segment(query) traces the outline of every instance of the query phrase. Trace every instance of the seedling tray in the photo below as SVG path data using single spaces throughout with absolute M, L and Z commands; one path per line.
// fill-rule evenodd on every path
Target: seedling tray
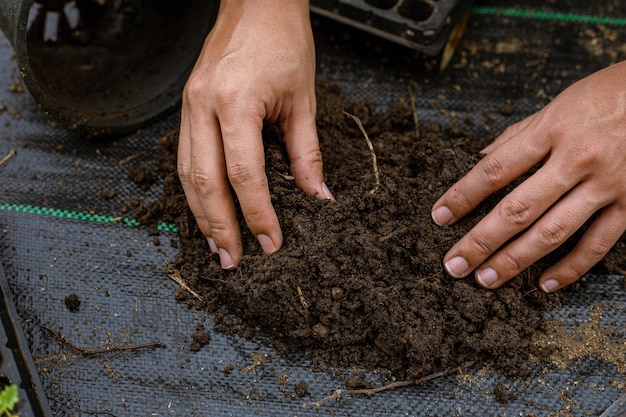
M 311 0 L 311 11 L 332 18 L 417 50 L 432 56 L 438 55 L 442 50 L 452 31 L 468 11 L 472 2 L 468 0 Z
M 0 373 L 3 384 L 8 382 L 17 385 L 19 389 L 19 402 L 15 410 L 20 417 L 44 417 L 53 416 L 49 406 L 27 344 L 12 297 L 7 280 L 1 265 L 0 266 L 0 318 L 2 325 L 0 329 Z

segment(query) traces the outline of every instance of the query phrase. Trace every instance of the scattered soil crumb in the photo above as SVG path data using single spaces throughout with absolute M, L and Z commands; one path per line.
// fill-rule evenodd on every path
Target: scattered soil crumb
M 140 186 L 143 191 L 147 191 L 151 186 L 157 182 L 158 176 L 154 169 L 152 164 L 145 162 L 137 163 L 130 161 L 127 169 L 129 178 L 134 182 Z
M 211 339 L 210 333 L 205 330 L 198 330 L 192 333 L 192 342 L 189 348 L 192 351 L 199 351 L 203 346 L 208 345 Z
M 104 189 L 100 191 L 100 198 L 104 199 L 105 200 L 110 200 L 114 198 L 117 194 L 115 190 L 108 189 Z
M 250 372 L 255 371 L 257 367 L 266 363 L 267 363 L 268 356 L 269 355 L 261 353 L 256 352 L 252 353 L 252 364 L 249 365 L 242 368 L 243 373 L 244 372 Z
M 557 319 L 546 320 L 543 332 L 537 334 L 533 341 L 534 346 L 543 358 L 547 352 L 550 360 L 553 364 L 561 369 L 565 369 L 570 363 L 586 357 L 595 357 L 600 358 L 616 366 L 618 372 L 622 375 L 626 375 L 626 343 L 622 342 L 622 330 L 601 322 L 605 314 L 603 305 L 597 304 L 592 304 L 589 309 L 592 314 L 588 321 L 577 326 L 573 326 Z
M 79 307 L 81 303 L 81 301 L 77 294 L 72 293 L 72 294 L 67 295 L 64 299 L 65 306 L 71 311 L 76 311 Z
M 498 381 L 494 386 L 493 392 L 497 401 L 501 403 L 505 404 L 512 400 L 516 399 L 516 394 L 512 393 L 505 387 L 503 383 Z
M 308 385 L 305 381 L 301 381 L 295 384 L 294 385 L 294 390 L 297 396 L 301 398 L 307 395 L 308 389 Z

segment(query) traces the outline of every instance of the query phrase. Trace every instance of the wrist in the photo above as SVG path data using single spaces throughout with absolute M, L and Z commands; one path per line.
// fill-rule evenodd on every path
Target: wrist
M 239 14 L 252 13 L 265 15 L 267 13 L 277 13 L 276 18 L 281 19 L 285 19 L 284 15 L 292 12 L 305 13 L 308 17 L 310 8 L 310 0 L 220 0 L 220 13 L 232 13 Z

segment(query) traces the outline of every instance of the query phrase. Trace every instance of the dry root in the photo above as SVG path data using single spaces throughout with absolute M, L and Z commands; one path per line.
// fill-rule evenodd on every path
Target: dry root
M 347 395 L 365 395 L 369 397 L 381 392 L 413 385 L 419 385 L 425 382 L 441 377 L 453 374 L 461 371 L 474 365 L 477 361 L 469 361 L 460 366 L 435 373 L 413 380 L 407 380 L 394 382 L 380 387 L 368 389 L 351 389 L 347 390 L 337 389 L 330 395 L 318 401 L 310 403 L 303 403 L 303 408 L 311 406 L 318 407 L 327 402 L 334 400 L 338 400 Z
M 377 159 L 372 143 L 369 138 L 366 132 L 360 119 L 356 116 L 344 111 L 343 113 L 348 116 L 352 118 L 357 124 L 363 135 L 366 141 L 372 156 L 373 163 L 373 167 L 375 178 L 375 187 L 369 192 L 372 194 L 377 191 L 380 185 L 379 169 L 378 168 Z

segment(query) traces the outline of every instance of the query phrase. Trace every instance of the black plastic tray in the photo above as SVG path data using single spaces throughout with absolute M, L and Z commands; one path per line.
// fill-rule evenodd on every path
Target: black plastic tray
M 471 0 L 311 0 L 310 5 L 313 12 L 329 17 L 433 56 L 437 55 L 441 52 L 453 29 L 461 20 L 472 4 Z
M 7 280 L 1 265 L 0 266 L 0 319 L 2 323 L 0 330 L 0 374 L 9 379 L 9 383 L 16 384 L 19 388 L 19 402 L 16 409 L 19 417 L 45 417 L 53 416 L 38 375 L 20 323 Z

